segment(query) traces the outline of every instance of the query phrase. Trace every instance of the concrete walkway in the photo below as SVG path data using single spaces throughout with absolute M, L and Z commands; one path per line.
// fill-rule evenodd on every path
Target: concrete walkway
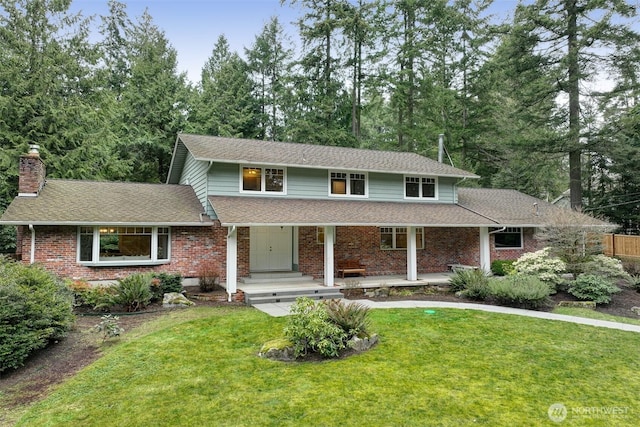
M 463 303 L 435 301 L 419 301 L 415 300 L 397 301 L 375 301 L 365 299 L 361 300 L 344 300 L 351 302 L 357 302 L 373 309 L 396 308 L 447 308 L 476 310 L 497 313 L 517 315 L 543 319 L 561 321 L 633 332 L 640 333 L 640 325 L 636 325 L 572 316 L 551 313 L 547 312 L 519 309 L 507 307 L 481 304 Z M 292 302 L 284 302 L 280 303 L 258 304 L 254 307 L 274 317 L 279 317 L 288 315 Z

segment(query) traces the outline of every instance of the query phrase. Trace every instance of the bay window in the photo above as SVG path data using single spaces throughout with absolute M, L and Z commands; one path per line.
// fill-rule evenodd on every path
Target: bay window
M 112 265 L 119 264 L 143 264 L 168 262 L 170 258 L 170 229 L 166 227 L 116 226 L 85 226 L 79 227 L 78 240 L 78 262 L 84 263 Z

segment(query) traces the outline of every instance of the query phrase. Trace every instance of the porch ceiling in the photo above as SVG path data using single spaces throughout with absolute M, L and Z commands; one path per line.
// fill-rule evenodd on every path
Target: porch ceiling
M 496 226 L 496 222 L 455 204 L 380 202 L 349 200 L 327 200 L 254 197 L 209 196 L 209 201 L 223 226 L 282 225 L 318 226 L 333 225 L 384 226 L 466 227 Z

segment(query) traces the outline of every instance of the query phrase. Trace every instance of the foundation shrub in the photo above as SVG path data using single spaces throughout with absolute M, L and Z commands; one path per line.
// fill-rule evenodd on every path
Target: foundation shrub
M 493 299 L 501 305 L 530 309 L 536 309 L 546 305 L 549 301 L 549 297 L 551 290 L 548 284 L 543 282 L 536 277 L 532 276 L 516 275 L 511 275 L 504 278 L 490 280 L 488 285 L 489 291 L 489 297 Z
M 524 275 L 531 275 L 535 276 L 542 281 L 549 284 L 554 291 L 556 286 L 562 283 L 563 279 L 561 276 L 567 269 L 565 262 L 558 258 L 551 255 L 551 248 L 547 247 L 538 251 L 524 254 L 517 260 L 513 264 L 515 272 Z
M 198 275 L 199 283 L 199 288 L 201 292 L 209 292 L 213 291 L 217 288 L 219 280 L 219 274 L 218 269 L 210 265 L 207 265 L 200 268 Z
M 458 270 L 449 280 L 450 288 L 453 292 L 457 292 L 462 291 L 466 289 L 470 286 L 474 287 L 473 286 L 479 283 L 482 284 L 486 284 L 488 281 L 488 277 L 482 270 L 478 269 L 471 269 L 467 270 Z
M 295 358 L 304 356 L 310 353 L 317 353 L 326 358 L 337 357 L 344 348 L 347 335 L 342 328 L 334 323 L 329 316 L 326 304 L 319 304 L 308 298 L 303 297 L 297 299 L 291 308 L 284 331 L 285 336 L 293 345 Z
M 152 301 L 161 301 L 165 293 L 179 293 L 183 291 L 182 278 L 181 274 L 158 273 L 154 273 L 151 281 Z
M 64 337 L 73 325 L 75 319 L 73 313 L 73 297 L 63 281 L 38 266 L 28 266 L 0 257 L 0 372 L 22 366 L 24 362 L 34 351 L 46 347 L 50 342 Z
M 569 286 L 568 292 L 577 298 L 583 300 L 593 301 L 597 304 L 607 304 L 611 302 L 612 295 L 621 291 L 611 280 L 599 275 L 589 274 L 580 274 Z
M 491 271 L 494 275 L 499 276 L 505 276 L 512 273 L 514 271 L 513 264 L 516 260 L 494 260 L 491 264 Z
M 116 287 L 117 296 L 115 298 L 116 303 L 123 306 L 126 311 L 132 312 L 139 311 L 146 307 L 151 301 L 153 296 L 151 289 L 151 283 L 153 279 L 152 274 L 134 274 L 122 279 L 120 279 Z
M 116 303 L 117 291 L 115 287 L 111 286 L 91 286 L 88 282 L 81 280 L 67 282 L 67 288 L 72 292 L 74 300 L 74 307 L 98 311 L 109 311 Z

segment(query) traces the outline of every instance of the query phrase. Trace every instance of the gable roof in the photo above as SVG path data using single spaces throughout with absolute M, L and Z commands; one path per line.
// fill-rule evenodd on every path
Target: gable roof
M 3 224 L 64 225 L 107 225 L 130 224 L 159 225 L 211 225 L 211 221 L 207 215 L 200 215 L 204 211 L 191 186 L 182 185 L 152 184 L 125 182 L 110 182 L 63 180 L 48 180 L 38 196 L 19 196 L 15 198 L 0 219 Z
M 414 153 L 363 149 L 283 142 L 231 138 L 186 134 L 178 134 L 167 182 L 175 184 L 179 181 L 187 151 L 197 160 L 218 162 L 278 166 L 292 166 L 304 168 L 343 170 L 422 175 L 461 178 L 479 178 L 474 174 Z

